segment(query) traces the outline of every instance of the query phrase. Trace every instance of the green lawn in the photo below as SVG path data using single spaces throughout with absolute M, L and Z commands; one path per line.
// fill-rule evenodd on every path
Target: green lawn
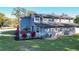
M 39 39 L 32 40 L 28 39 L 30 40 L 19 41 L 15 41 L 13 37 L 0 37 L 0 50 L 3 51 L 9 51 L 7 50 L 12 51 L 23 51 L 27 50 L 28 52 L 28 50 L 35 51 L 65 51 L 63 50 L 68 51 L 75 51 L 79 50 L 79 36 L 78 35 L 74 35 L 74 36 L 67 37 L 63 37 L 59 39 L 55 40 L 44 40 L 46 39 L 42 40 L 37 40 Z M 7 31 L 6 35 L 8 33 Z M 12 34 L 11 32 L 10 34 Z

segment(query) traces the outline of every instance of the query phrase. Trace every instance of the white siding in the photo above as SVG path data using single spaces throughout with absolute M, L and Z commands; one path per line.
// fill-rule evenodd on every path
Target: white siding
M 79 28 L 75 28 L 75 33 L 79 33 Z
M 70 23 L 75 23 L 73 21 L 75 20 L 70 20 Z

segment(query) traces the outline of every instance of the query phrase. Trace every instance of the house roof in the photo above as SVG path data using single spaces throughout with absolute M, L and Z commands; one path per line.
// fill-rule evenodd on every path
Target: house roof
M 79 27 L 79 25 L 77 24 L 71 24 L 59 23 L 53 23 L 49 24 L 45 23 L 35 23 L 35 25 L 37 25 L 39 27 L 49 28 L 60 27 Z
M 66 26 L 70 26 L 75 27 L 79 27 L 79 24 L 71 23 L 62 23 Z
M 32 15 L 36 17 L 41 17 L 50 18 L 63 19 L 72 19 L 74 18 L 64 14 L 61 15 L 53 14 L 44 14 L 32 13 L 30 16 Z M 26 14 L 25 16 L 23 15 L 22 17 L 26 17 Z
M 63 19 L 72 19 L 74 18 L 67 15 L 62 15 L 50 14 L 40 14 L 34 13 L 33 15 L 37 17 L 41 17 L 50 18 L 56 18 L 60 19 L 58 18 Z

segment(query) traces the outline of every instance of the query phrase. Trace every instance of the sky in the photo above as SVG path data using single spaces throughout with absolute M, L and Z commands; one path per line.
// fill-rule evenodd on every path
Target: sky
M 47 14 L 51 14 L 54 13 L 58 15 L 62 14 L 63 13 L 68 14 L 70 16 L 74 16 L 79 15 L 79 7 L 24 7 L 25 9 L 33 11 L 37 13 Z M 14 7 L 0 7 L 0 12 L 5 14 L 7 18 L 8 17 L 11 18 L 15 18 L 15 16 L 11 15 Z M 23 8 L 23 7 L 22 6 L 22 8 Z

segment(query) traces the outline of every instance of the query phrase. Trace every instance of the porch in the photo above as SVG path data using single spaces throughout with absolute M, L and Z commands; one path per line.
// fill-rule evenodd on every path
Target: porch
M 37 27 L 38 28 L 38 32 L 36 31 L 38 34 L 39 35 L 41 35 L 46 38 L 56 38 L 62 36 L 70 36 L 74 34 L 75 32 L 75 26 L 72 26 L 68 24 L 62 24 L 58 23 L 60 24 L 56 23 L 50 24 L 39 23 L 35 23 L 36 27 L 35 27 L 37 31 Z

